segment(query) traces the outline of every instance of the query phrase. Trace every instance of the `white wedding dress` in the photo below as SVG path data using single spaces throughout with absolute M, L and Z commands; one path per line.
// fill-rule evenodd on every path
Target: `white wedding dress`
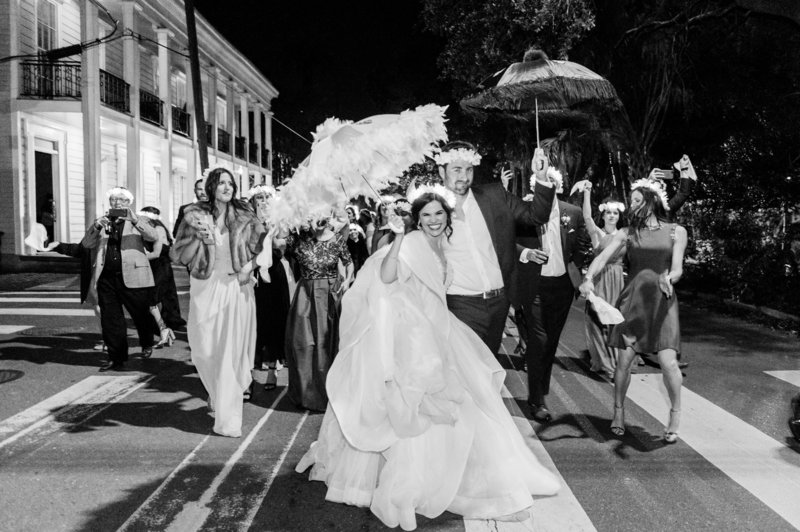
M 401 246 L 397 283 L 385 284 L 380 280 L 380 263 L 390 247 L 384 247 L 366 261 L 351 289 L 344 295 L 340 327 L 340 348 L 327 377 L 329 404 L 317 439 L 295 469 L 300 473 L 313 464 L 309 479 L 325 481 L 328 488 L 326 500 L 367 507 L 387 526 L 416 529 L 416 513 L 432 518 L 446 511 L 477 519 L 489 519 L 513 514 L 532 506 L 532 495 L 552 495 L 560 488 L 557 478 L 534 458 L 500 397 L 505 373 L 480 338 L 446 309 L 445 273 L 421 231 L 407 234 Z

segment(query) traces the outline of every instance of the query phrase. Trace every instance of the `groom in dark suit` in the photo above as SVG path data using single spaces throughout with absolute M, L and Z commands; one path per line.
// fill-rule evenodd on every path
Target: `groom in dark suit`
M 552 206 L 547 223 L 535 228 L 519 228 L 517 246 L 520 297 L 527 330 L 527 347 L 525 355 L 527 367 L 529 394 L 528 402 L 535 420 L 545 423 L 552 418 L 543 400 L 549 392 L 549 384 L 558 343 L 577 289 L 581 282 L 581 269 L 591 258 L 591 241 L 586 229 L 581 209 L 558 199 Z M 557 192 L 561 191 L 559 182 Z
M 533 202 L 525 202 L 505 190 L 499 182 L 480 186 L 472 186 L 474 166 L 478 165 L 481 158 L 471 143 L 456 141 L 444 146 L 441 153 L 435 157 L 445 187 L 456 194 L 456 203 L 453 221 L 453 234 L 444 242 L 444 252 L 448 263 L 453 269 L 453 281 L 447 290 L 447 305 L 453 314 L 475 331 L 496 356 L 499 349 L 510 303 L 509 298 L 516 294 L 516 271 L 518 260 L 515 244 L 515 226 L 535 226 L 547 223 L 554 195 L 554 188 L 546 178 L 547 160 L 542 151 L 537 149 L 533 168 L 540 168 L 536 173 L 535 196 Z

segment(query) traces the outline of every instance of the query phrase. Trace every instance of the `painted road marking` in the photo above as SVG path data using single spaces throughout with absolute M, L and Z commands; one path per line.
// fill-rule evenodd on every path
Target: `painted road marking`
M 65 303 L 80 304 L 80 298 L 64 297 L 60 298 L 48 297 L 0 297 L 0 303 Z
M 0 297 L 11 296 L 41 295 L 74 295 L 79 294 L 79 290 L 68 290 L 64 291 L 50 290 L 45 291 L 29 290 L 23 291 L 16 291 L 0 292 Z
M 787 446 L 770 437 L 692 391 L 683 388 L 681 394 L 681 415 L 680 438 L 721 471 L 747 490 L 796 528 L 800 528 L 800 507 L 797 496 L 800 491 L 800 456 L 793 452 L 787 452 Z M 660 374 L 633 374 L 631 380 L 628 397 L 657 419 L 664 419 L 668 412 L 669 404 Z
M 12 325 L 0 325 L 0 335 L 9 335 L 14 334 L 31 328 L 34 326 L 20 325 L 22 326 Z
M 0 308 L 0 315 L 31 316 L 53 316 L 56 312 L 60 316 L 94 316 L 95 314 L 93 310 L 87 309 L 61 309 L 33 308 Z
M 785 381 L 795 386 L 800 387 L 800 370 L 785 370 L 781 371 L 775 370 L 777 371 L 765 371 L 765 373 L 774 377 Z
M 82 423 L 98 414 L 120 400 L 147 384 L 154 376 L 132 375 L 116 377 L 92 376 L 71 387 L 4 421 L 0 426 L 0 438 L 11 434 L 0 442 L 0 449 L 24 438 L 26 442 L 34 442 L 61 430 Z
M 585 531 L 590 532 L 596 529 L 541 442 L 527 419 L 512 412 L 514 419 L 524 438 L 539 462 L 556 476 L 561 484 L 561 488 L 555 496 L 535 498 L 531 512 L 533 518 L 519 523 L 485 520 L 464 520 L 465 530 L 469 532 L 496 531 L 501 532 L 513 532 L 534 530 L 541 531 L 549 531 L 558 532 L 566 530 L 578 532 Z M 523 388 L 527 390 L 527 384 L 518 371 L 510 372 L 523 383 Z M 511 358 L 505 347 L 501 346 L 501 351 L 511 363 Z M 503 396 L 511 396 L 509 390 L 503 385 Z

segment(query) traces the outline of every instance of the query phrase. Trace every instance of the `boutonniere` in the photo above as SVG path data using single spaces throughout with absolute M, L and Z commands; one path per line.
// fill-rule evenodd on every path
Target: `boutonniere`
M 571 217 L 565 214 L 560 217 L 562 227 L 567 227 L 569 224 L 571 220 Z

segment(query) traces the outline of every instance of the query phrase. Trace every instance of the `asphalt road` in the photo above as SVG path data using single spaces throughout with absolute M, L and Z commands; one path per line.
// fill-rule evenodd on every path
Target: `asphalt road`
M 0 296 L 0 530 L 159 530 L 368 531 L 386 529 L 368 510 L 325 502 L 325 486 L 293 471 L 295 465 L 316 436 L 323 416 L 296 410 L 285 397 L 286 371 L 279 372 L 279 388 L 268 393 L 258 386 L 252 402 L 245 405 L 242 439 L 213 436 L 203 388 L 191 364 L 184 333 L 176 344 L 143 361 L 134 356 L 125 373 L 97 373 L 105 357 L 91 348 L 99 338 L 95 317 L 78 303 L 75 282 L 61 280 Z M 682 304 L 681 311 L 685 369 L 683 421 L 679 443 L 667 446 L 660 440 L 668 409 L 657 366 L 637 367 L 627 405 L 627 435 L 619 440 L 608 431 L 613 404 L 611 383 L 589 373 L 583 358 L 583 313 L 577 301 L 564 332 L 548 403 L 556 418 L 546 427 L 526 419 L 524 375 L 519 357 L 505 355 L 502 361 L 508 369 L 506 403 L 536 456 L 564 480 L 557 497 L 536 499 L 532 522 L 520 524 L 468 521 L 449 513 L 432 520 L 419 517 L 419 530 L 590 530 L 613 531 L 664 530 L 792 530 L 800 528 L 800 454 L 787 436 L 788 403 L 800 386 L 800 346 L 794 337 Z M 511 321 L 503 348 L 510 354 L 517 342 Z M 185 310 L 188 295 L 180 295 Z

